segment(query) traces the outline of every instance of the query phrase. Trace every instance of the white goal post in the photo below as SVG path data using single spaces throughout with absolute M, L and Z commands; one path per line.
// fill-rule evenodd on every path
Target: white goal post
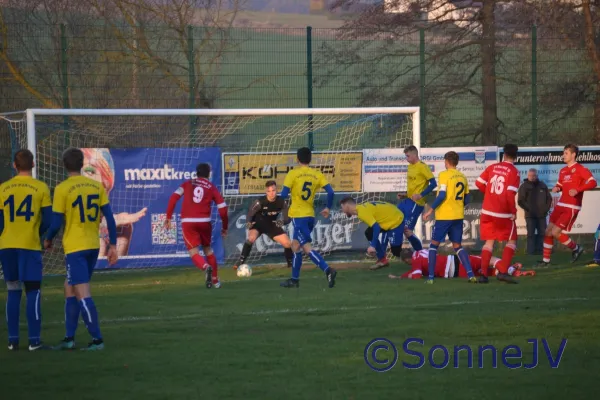
M 60 157 L 65 148 L 72 146 L 111 153 L 115 149 L 131 150 L 145 148 L 153 154 L 147 158 L 157 165 L 168 167 L 174 171 L 189 170 L 190 162 L 199 162 L 201 157 L 197 152 L 204 148 L 219 148 L 222 153 L 244 155 L 257 165 L 269 164 L 277 157 L 288 157 L 299 148 L 309 145 L 309 137 L 314 138 L 314 151 L 324 158 L 344 154 L 361 152 L 365 149 L 403 148 L 411 144 L 420 149 L 420 107 L 364 107 L 358 108 L 217 109 L 28 109 L 21 113 L 0 114 L 0 120 L 8 121 L 13 147 L 31 149 L 36 157 L 35 176 L 47 182 L 52 189 L 65 177 Z M 159 200 L 155 195 L 146 198 L 128 186 L 109 194 L 116 213 L 125 208 L 130 212 Z M 231 213 L 245 214 L 248 197 L 258 197 L 258 193 L 224 193 Z M 267 239 L 255 245 L 250 261 L 279 252 L 278 246 Z M 378 193 L 364 192 L 335 190 L 355 194 L 358 200 L 391 200 L 392 191 Z M 160 262 L 151 254 L 135 258 L 136 267 L 160 266 Z M 239 256 L 239 245 L 231 245 L 226 257 L 230 262 Z M 320 250 L 326 254 L 349 247 L 335 243 Z M 187 264 L 185 247 L 181 245 L 174 257 Z M 52 260 L 57 265 L 50 270 L 62 272 L 62 262 Z M 422 238 L 421 225 L 418 222 L 415 234 Z M 166 151 L 181 149 L 175 158 Z M 123 259 L 134 259 L 135 255 L 125 255 Z M 352 229 L 356 230 L 358 223 L 354 222 Z M 230 227 L 237 222 L 230 219 Z

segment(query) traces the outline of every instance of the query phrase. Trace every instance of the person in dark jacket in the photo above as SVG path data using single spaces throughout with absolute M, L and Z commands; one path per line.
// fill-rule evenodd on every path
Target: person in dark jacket
M 518 190 L 518 204 L 525 212 L 527 235 L 527 254 L 541 254 L 543 249 L 543 243 L 544 235 L 547 225 L 546 217 L 551 207 L 552 199 L 550 192 L 546 184 L 538 179 L 537 170 L 533 168 L 528 171 L 527 177 Z

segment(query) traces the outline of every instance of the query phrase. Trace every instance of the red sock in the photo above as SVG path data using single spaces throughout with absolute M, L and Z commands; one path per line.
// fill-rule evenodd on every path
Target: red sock
M 487 247 L 483 247 L 481 254 L 481 273 L 482 275 L 487 277 L 489 275 L 488 272 L 488 267 L 490 263 L 492 256 L 492 249 L 491 249 Z
M 212 268 L 212 276 L 213 282 L 214 282 L 218 281 L 218 267 L 216 258 L 214 254 L 214 253 L 206 257 L 208 258 L 207 259 L 208 263 Z
M 554 241 L 554 238 L 551 236 L 545 236 L 544 238 L 543 251 L 543 261 L 546 262 L 550 262 L 551 255 Z
M 507 244 L 504 249 L 503 251 L 502 258 L 502 263 L 504 267 L 505 267 L 507 271 L 502 273 L 507 273 L 508 269 L 512 264 L 512 259 L 516 250 L 516 245 L 514 244 Z
M 570 237 L 563 233 L 561 233 L 559 237 L 559 241 L 564 245 L 568 247 L 569 249 L 574 250 L 577 246 L 577 244 L 569 238 Z
M 191 257 L 193 263 L 196 267 L 197 268 L 203 271 L 205 270 L 206 262 L 204 258 L 199 254 L 195 254 Z

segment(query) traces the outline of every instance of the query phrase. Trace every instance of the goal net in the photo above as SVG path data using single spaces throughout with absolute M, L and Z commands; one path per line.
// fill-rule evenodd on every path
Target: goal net
M 195 177 L 195 166 L 202 161 L 212 165 L 211 180 L 221 189 L 229 208 L 229 232 L 226 238 L 220 238 L 220 219 L 215 209 L 213 213 L 215 252 L 224 267 L 231 266 L 237 260 L 246 237 L 246 214 L 251 201 L 264 194 L 265 181 L 273 179 L 281 189 L 286 172 L 296 164 L 296 149 L 307 146 L 314 148 L 312 167 L 321 169 L 336 192 L 336 203 L 344 196 L 354 196 L 359 202 L 385 200 L 395 203 L 397 191 L 369 192 L 363 190 L 363 149 L 403 148 L 413 143 L 419 148 L 419 111 L 417 107 L 387 108 L 311 109 L 238 109 L 154 110 L 116 109 L 31 109 L 24 112 L 0 115 L 1 129 L 9 131 L 13 149 L 30 148 L 36 156 L 35 175 L 53 188 L 67 177 L 60 157 L 67 147 L 83 148 L 85 154 L 84 175 L 101 182 L 108 193 L 118 227 L 118 251 L 120 258 L 117 268 L 132 269 L 185 266 L 191 265 L 181 232 L 178 204 L 171 229 L 163 227 L 168 198 L 183 180 Z M 324 192 L 317 195 L 315 203 L 317 221 L 313 235 L 313 246 L 332 260 L 361 260 L 368 245 L 363 233 L 364 228 L 356 218 L 346 218 L 335 205 L 330 219 L 321 219 L 318 213 L 325 205 L 326 196 Z M 282 248 L 264 235 L 256 241 L 248 262 L 254 265 L 268 263 L 284 263 Z M 59 234 L 54 250 L 44 254 L 45 274 L 64 274 L 64 264 Z M 101 252 L 97 269 L 107 269 L 105 257 L 108 236 L 103 223 L 99 233 Z M 405 190 L 406 174 L 396 173 L 401 190 Z M 293 228 L 290 224 L 287 228 L 290 235 Z

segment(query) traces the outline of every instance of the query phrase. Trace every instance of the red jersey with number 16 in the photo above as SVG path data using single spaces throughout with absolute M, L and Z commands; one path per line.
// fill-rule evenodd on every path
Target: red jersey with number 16
M 183 201 L 181 211 L 181 222 L 211 222 L 212 202 L 216 204 L 223 222 L 224 227 L 228 226 L 226 204 L 219 190 L 208 179 L 202 178 L 198 178 L 184 182 L 180 186 L 173 194 L 170 199 L 167 211 L 167 219 L 171 219 L 176 204 L 180 197 L 183 196 Z
M 598 185 L 591 171 L 579 163 L 574 163 L 573 165 L 564 167 L 560 170 L 557 185 L 561 190 L 561 195 L 557 204 L 559 206 L 580 210 L 582 205 L 583 195 L 584 191 L 593 189 Z M 571 196 L 568 192 L 574 188 L 578 192 L 575 196 Z
M 482 207 L 482 214 L 498 218 L 510 218 L 517 213 L 515 198 L 520 184 L 520 177 L 519 172 L 515 166 L 510 162 L 503 161 L 489 166 L 485 170 L 476 181 L 476 185 L 481 192 L 485 194 Z

